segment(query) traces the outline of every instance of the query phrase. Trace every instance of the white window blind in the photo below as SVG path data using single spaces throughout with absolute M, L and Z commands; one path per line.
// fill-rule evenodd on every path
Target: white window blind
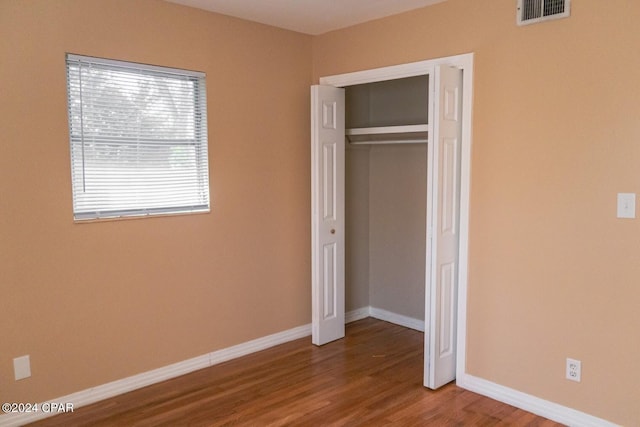
M 209 198 L 206 93 L 204 73 L 67 54 L 68 101 L 74 217 L 78 220 L 175 213 L 210 211 Z

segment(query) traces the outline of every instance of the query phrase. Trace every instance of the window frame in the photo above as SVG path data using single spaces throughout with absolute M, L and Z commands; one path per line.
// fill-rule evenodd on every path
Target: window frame
M 206 76 L 203 72 L 67 53 L 65 63 L 67 79 L 67 109 L 69 124 L 69 135 L 74 221 L 78 222 L 113 219 L 137 218 L 161 215 L 173 215 L 210 212 L 211 208 L 210 198 L 209 175 Z M 187 168 L 194 174 L 190 178 L 188 193 L 184 198 L 195 203 L 172 204 L 170 198 L 176 195 L 167 192 L 163 203 L 162 194 L 163 190 L 156 191 L 160 196 L 139 196 L 143 200 L 135 207 L 114 207 L 105 209 L 103 204 L 94 201 L 95 205 L 77 200 L 87 193 L 86 186 L 87 172 L 90 168 L 85 165 L 85 147 L 89 138 L 85 139 L 85 117 L 95 118 L 99 113 L 88 113 L 83 111 L 86 100 L 83 96 L 83 67 L 95 67 L 101 70 L 130 74 L 125 78 L 150 78 L 153 82 L 156 76 L 171 82 L 175 75 L 175 81 L 189 82 L 193 84 L 192 92 L 186 100 L 193 99 L 193 115 L 191 120 L 181 122 L 193 134 L 191 139 L 185 138 L 140 137 L 148 128 L 134 137 L 128 136 L 108 136 L 108 129 L 104 134 L 94 133 L 91 140 L 94 144 L 105 144 L 113 139 L 115 145 L 129 148 L 146 144 L 162 149 L 185 146 L 193 146 L 190 160 L 194 165 Z M 170 167 L 152 164 L 162 172 L 150 178 L 136 178 L 138 186 L 162 183 L 170 184 L 178 181 L 175 177 L 171 180 Z M 126 174 L 126 159 L 117 158 L 114 169 L 117 173 Z M 154 154 L 136 154 L 136 159 L 149 160 Z M 79 87 L 79 94 L 72 94 L 72 81 Z M 122 181 L 110 188 L 116 195 L 118 185 L 123 186 Z M 108 123 L 115 126 L 124 123 L 114 119 Z M 174 102 L 173 96 L 156 98 Z M 135 202 L 122 202 L 127 198 L 123 195 L 119 202 L 130 205 Z M 78 120 L 78 112 L 80 117 L 80 125 L 73 125 L 73 119 Z M 104 78 L 99 82 L 114 83 L 110 78 Z M 144 175 L 136 165 L 133 169 L 129 165 L 130 170 L 138 170 L 139 175 Z M 100 179 L 109 181 L 108 171 Z M 117 106 L 109 105 L 111 112 L 117 111 Z M 126 90 L 120 81 L 119 90 Z M 95 183 L 103 185 L 103 181 L 96 179 Z M 79 185 L 78 170 L 83 184 Z M 168 133 L 179 131 L 171 128 Z M 80 160 L 82 166 L 76 166 Z M 139 194 L 145 193 L 138 189 Z M 95 85 L 89 91 L 95 90 Z M 78 153 L 78 144 L 81 149 Z

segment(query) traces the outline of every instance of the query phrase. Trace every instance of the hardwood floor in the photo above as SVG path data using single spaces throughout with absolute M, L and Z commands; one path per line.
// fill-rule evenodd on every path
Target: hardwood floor
M 347 335 L 345 339 L 319 347 L 312 346 L 310 338 L 301 339 L 122 395 L 32 424 L 36 426 L 221 426 L 225 425 L 270 426 L 489 426 L 556 426 L 561 425 L 527 412 L 462 389 L 451 383 L 436 391 L 425 389 L 422 385 L 423 357 L 423 333 L 378 320 L 368 318 L 347 325 Z

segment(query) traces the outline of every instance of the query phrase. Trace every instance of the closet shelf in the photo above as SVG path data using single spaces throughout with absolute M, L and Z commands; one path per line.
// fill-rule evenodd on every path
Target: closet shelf
M 346 129 L 346 135 L 349 143 L 354 145 L 365 144 L 393 144 L 424 143 L 428 143 L 428 134 L 432 127 L 426 123 L 421 125 L 388 126 L 380 127 L 354 128 Z
M 430 125 L 426 124 L 421 124 L 419 125 L 386 126 L 378 127 L 354 128 L 346 129 L 346 133 L 348 136 L 353 135 L 388 134 L 393 133 L 405 133 L 426 132 L 430 131 Z

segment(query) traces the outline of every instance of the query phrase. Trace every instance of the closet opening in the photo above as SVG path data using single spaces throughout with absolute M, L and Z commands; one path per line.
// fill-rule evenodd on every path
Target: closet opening
M 427 147 L 429 127 L 429 75 L 421 75 L 399 79 L 345 86 L 345 310 L 347 314 L 364 310 L 370 316 L 424 332 L 425 296 L 427 201 Z
M 345 322 L 371 316 L 416 329 L 424 328 L 424 386 L 435 389 L 465 373 L 466 330 L 466 309 L 473 69 L 473 53 L 324 77 L 320 77 L 320 84 L 311 87 L 311 169 L 312 343 L 320 345 L 345 337 Z M 373 276 L 383 277 L 394 269 L 415 273 L 415 266 L 386 266 L 397 253 L 401 262 L 408 262 L 414 254 L 424 260 L 423 298 L 419 304 L 403 308 L 409 302 L 386 299 L 389 288 L 372 286 Z M 390 209 L 411 199 L 414 205 L 425 205 L 417 196 L 396 200 L 409 187 L 425 180 L 403 181 L 407 176 L 426 174 L 426 215 L 411 213 L 422 218 L 424 230 L 417 230 L 397 243 L 392 239 L 406 232 L 401 228 L 412 219 L 401 219 L 399 213 Z M 403 114 L 402 109 L 412 101 L 394 102 L 397 91 L 378 90 L 378 86 L 397 85 L 411 88 L 416 82 L 429 90 L 407 89 L 408 95 L 425 97 L 416 103 L 426 106 L 426 122 L 424 109 Z M 424 257 L 415 246 L 405 245 L 414 235 L 420 235 L 424 248 Z M 345 103 L 346 90 L 364 93 L 362 99 Z M 351 188 L 364 188 L 355 199 L 346 195 L 347 185 Z M 413 164 L 426 165 L 426 170 L 410 172 Z M 377 249 L 375 242 L 386 240 L 385 250 Z M 382 226 L 377 223 L 384 217 L 393 218 Z M 367 248 L 368 256 L 362 256 L 359 247 Z M 405 121 L 386 121 L 392 115 Z M 402 280 L 396 276 L 388 280 L 395 283 Z M 386 163 L 387 158 L 394 158 L 397 162 Z M 372 209 L 382 204 L 382 212 Z M 374 307 L 388 302 L 387 308 Z M 375 112 L 380 107 L 387 114 Z M 346 279 L 351 285 L 345 290 Z M 355 108 L 362 103 L 366 108 Z M 391 291 L 396 298 L 400 293 Z

